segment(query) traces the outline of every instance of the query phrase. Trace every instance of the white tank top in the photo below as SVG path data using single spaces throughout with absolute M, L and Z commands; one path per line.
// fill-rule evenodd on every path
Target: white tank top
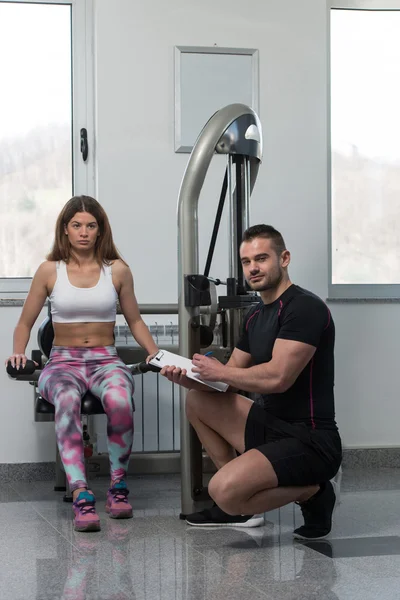
M 56 323 L 101 322 L 115 322 L 116 318 L 116 303 L 118 296 L 112 281 L 112 272 L 111 265 L 103 265 L 98 283 L 94 286 L 89 288 L 82 288 L 72 285 L 69 280 L 67 270 L 67 266 L 64 261 L 56 262 L 57 272 L 57 277 L 54 287 L 50 296 L 52 320 Z

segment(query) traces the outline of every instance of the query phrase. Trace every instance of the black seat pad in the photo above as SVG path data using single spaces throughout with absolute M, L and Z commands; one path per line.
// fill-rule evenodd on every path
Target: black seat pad
M 81 414 L 90 415 L 104 414 L 104 410 L 100 400 L 96 397 L 90 392 L 86 392 L 81 401 Z M 36 399 L 36 405 L 35 412 L 41 414 L 54 414 L 55 411 L 54 406 L 41 396 Z

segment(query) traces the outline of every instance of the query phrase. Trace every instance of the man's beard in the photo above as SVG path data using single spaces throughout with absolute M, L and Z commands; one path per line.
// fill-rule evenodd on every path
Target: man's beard
M 278 270 L 278 272 L 271 275 L 259 282 L 254 283 L 250 281 L 248 282 L 251 289 L 258 292 L 262 292 L 277 289 L 282 281 L 283 277 L 283 271 Z

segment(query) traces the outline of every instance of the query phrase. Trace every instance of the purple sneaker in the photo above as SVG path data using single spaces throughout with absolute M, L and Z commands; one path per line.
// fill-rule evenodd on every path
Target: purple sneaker
M 115 519 L 132 518 L 133 514 L 133 510 L 127 499 L 129 491 L 124 480 L 117 481 L 119 482 L 114 482 L 113 487 L 110 488 L 107 493 L 106 510 L 110 517 Z
M 100 530 L 100 520 L 95 510 L 95 497 L 90 491 L 84 491 L 79 493 L 77 499 L 73 502 L 74 520 L 74 529 L 79 532 L 98 531 Z

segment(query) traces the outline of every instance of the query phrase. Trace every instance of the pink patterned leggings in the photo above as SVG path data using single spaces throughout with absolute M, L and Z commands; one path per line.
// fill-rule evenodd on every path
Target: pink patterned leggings
M 87 486 L 84 462 L 81 417 L 80 419 L 81 398 L 88 391 L 100 399 L 107 417 L 107 431 L 111 476 L 112 480 L 121 479 L 126 475 L 133 442 L 134 382 L 132 374 L 118 356 L 114 346 L 86 348 L 54 346 L 51 352 L 50 357 L 39 378 L 38 387 L 40 393 L 44 398 L 55 406 L 55 426 L 57 443 L 71 492 L 75 489 Z

